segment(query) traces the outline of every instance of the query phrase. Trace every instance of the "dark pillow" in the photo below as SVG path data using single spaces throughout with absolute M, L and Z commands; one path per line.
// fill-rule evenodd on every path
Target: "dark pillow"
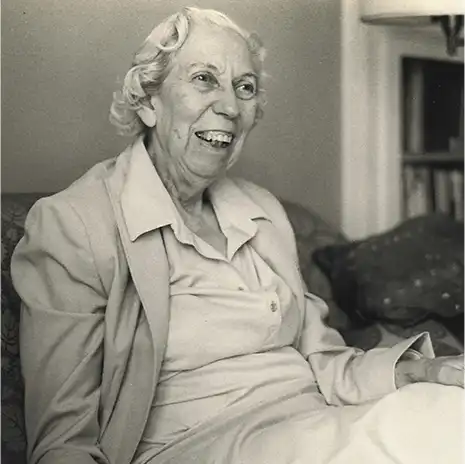
M 376 320 L 396 322 L 406 326 L 419 322 L 433 313 L 446 318 L 463 314 L 463 264 L 463 223 L 441 214 L 432 214 L 407 220 L 390 231 L 348 244 L 342 244 L 323 247 L 315 251 L 313 257 L 317 264 L 330 280 L 334 298 L 340 308 L 355 319 L 372 321 Z

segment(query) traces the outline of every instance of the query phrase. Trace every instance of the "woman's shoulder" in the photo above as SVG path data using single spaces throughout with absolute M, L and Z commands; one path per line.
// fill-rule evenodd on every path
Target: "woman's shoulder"
M 108 220 L 113 223 L 113 214 L 112 207 L 107 189 L 106 180 L 112 177 L 117 173 L 124 175 L 128 162 L 130 154 L 130 150 L 126 150 L 117 156 L 98 162 L 86 171 L 86 172 L 64 189 L 42 199 L 38 201 L 39 206 L 48 207 L 52 207 L 58 211 L 62 208 L 71 208 L 85 221 L 86 217 L 90 219 L 95 218 L 98 222 Z
M 237 187 L 239 187 L 244 193 L 260 202 L 266 202 L 271 204 L 275 206 L 281 204 L 278 200 L 270 191 L 263 187 L 250 181 L 243 178 L 237 177 L 233 177 L 229 179 L 231 179 Z
M 52 195 L 41 198 L 32 207 L 27 216 L 25 226 L 25 236 L 28 240 L 22 240 L 18 246 L 18 252 L 26 252 L 32 247 L 50 247 L 63 253 L 67 250 L 79 250 L 75 258 L 81 257 L 92 256 L 89 260 L 94 262 L 102 281 L 109 287 L 113 271 L 114 258 L 120 259 L 119 236 L 112 204 L 106 190 L 105 179 L 114 162 L 114 158 L 97 164 L 67 188 Z M 76 258 L 72 263 L 76 266 L 79 262 Z
M 108 200 L 105 188 L 104 179 L 106 168 L 111 162 L 111 159 L 97 164 L 90 169 L 83 175 L 66 188 L 51 195 L 41 198 L 35 205 L 36 208 L 52 208 L 57 211 L 64 209 L 73 209 L 80 215 L 87 215 L 93 212 L 98 215 L 104 210 L 108 208 Z
M 45 196 L 38 200 L 29 211 L 26 221 L 26 229 L 40 233 L 47 234 L 49 230 L 58 225 L 63 234 L 76 236 L 80 233 L 92 242 L 95 237 L 105 238 L 108 246 L 117 240 L 117 228 L 113 208 L 107 190 L 105 179 L 111 176 L 118 157 L 97 163 L 83 175 L 66 188 L 49 196 Z M 46 222 L 43 218 L 48 218 Z
M 242 178 L 230 178 L 234 183 L 238 187 L 263 209 L 267 213 L 274 219 L 277 215 L 281 218 L 286 217 L 284 209 L 280 201 L 267 189 L 254 183 Z

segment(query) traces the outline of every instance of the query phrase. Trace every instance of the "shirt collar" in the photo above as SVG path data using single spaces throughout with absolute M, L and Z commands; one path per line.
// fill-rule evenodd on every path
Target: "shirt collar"
M 131 241 L 135 240 L 144 233 L 169 225 L 175 224 L 179 215 L 169 193 L 164 186 L 149 156 L 141 136 L 136 139 L 131 148 L 131 155 L 121 197 L 122 210 Z M 231 178 L 221 178 L 208 189 L 209 195 L 218 217 L 220 224 L 223 229 L 233 225 L 247 231 L 253 231 L 252 227 L 257 227 L 250 221 L 260 218 L 269 219 L 267 215 Z

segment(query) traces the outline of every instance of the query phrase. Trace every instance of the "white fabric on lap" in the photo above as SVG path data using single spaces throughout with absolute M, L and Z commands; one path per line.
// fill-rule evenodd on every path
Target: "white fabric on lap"
M 462 389 L 431 384 L 413 384 L 370 404 L 340 407 L 328 406 L 312 411 L 305 407 L 306 400 L 315 397 L 315 393 L 310 391 L 274 403 L 225 425 L 200 432 L 194 440 L 184 445 L 180 443 L 153 459 L 149 464 L 214 464 L 375 464 L 458 464 L 462 462 L 463 452 L 462 446 L 463 430 L 462 420 L 464 394 Z

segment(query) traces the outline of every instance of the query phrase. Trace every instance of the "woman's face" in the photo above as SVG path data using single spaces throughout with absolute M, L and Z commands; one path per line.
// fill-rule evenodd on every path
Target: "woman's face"
M 257 94 L 258 86 L 258 72 L 253 66 L 252 59 L 245 40 L 235 32 L 212 25 L 195 25 L 185 42 L 174 58 L 172 68 L 157 94 L 151 99 L 156 117 L 154 131 L 156 147 L 163 152 L 163 156 L 167 156 L 177 174 L 186 180 L 199 177 L 205 179 L 214 178 L 221 174 L 237 160 L 247 136 L 255 124 L 258 102 Z

